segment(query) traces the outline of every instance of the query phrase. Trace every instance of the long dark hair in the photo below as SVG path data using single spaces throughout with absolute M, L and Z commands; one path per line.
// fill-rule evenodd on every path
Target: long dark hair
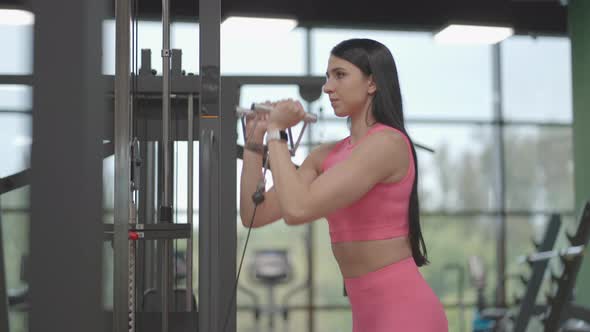
M 421 230 L 420 221 L 418 191 L 418 163 L 414 146 L 405 128 L 401 92 L 395 61 L 389 49 L 379 42 L 368 39 L 352 39 L 341 42 L 330 51 L 332 55 L 345 60 L 355 65 L 367 76 L 371 75 L 377 87 L 372 104 L 372 114 L 376 121 L 394 128 L 402 132 L 410 141 L 415 170 L 415 176 L 408 208 L 409 222 L 409 234 L 413 257 L 417 266 L 428 265 L 427 252 Z

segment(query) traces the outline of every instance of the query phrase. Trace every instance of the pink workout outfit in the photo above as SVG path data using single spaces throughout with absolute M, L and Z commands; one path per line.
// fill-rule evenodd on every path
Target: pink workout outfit
M 354 278 L 345 278 L 345 285 L 351 306 L 353 323 L 353 332 L 448 332 L 448 324 L 443 307 L 436 295 L 421 275 L 412 257 L 410 257 L 385 267 Z M 414 162 L 411 158 L 407 174 L 401 181 L 393 183 L 380 183 L 376 185 L 359 200 L 345 207 L 333 212 L 327 216 L 332 243 L 348 241 L 361 241 L 387 239 L 409 235 L 408 206 L 415 176 Z M 379 123 L 369 129 L 366 135 L 354 145 L 350 144 L 350 137 L 344 139 L 335 145 L 323 163 L 323 172 L 347 158 L 358 143 L 372 133 L 383 130 L 391 130 L 397 132 L 404 137 L 411 157 L 411 147 L 407 137 L 396 129 Z

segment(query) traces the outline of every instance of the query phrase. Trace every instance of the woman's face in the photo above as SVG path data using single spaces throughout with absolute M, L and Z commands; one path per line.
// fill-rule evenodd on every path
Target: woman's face
M 331 55 L 329 59 L 326 75 L 326 82 L 323 87 L 323 92 L 328 95 L 336 116 L 342 117 L 349 116 L 362 111 L 366 108 L 376 89 L 375 85 L 370 77 L 368 77 L 357 67 L 351 63 L 335 56 Z

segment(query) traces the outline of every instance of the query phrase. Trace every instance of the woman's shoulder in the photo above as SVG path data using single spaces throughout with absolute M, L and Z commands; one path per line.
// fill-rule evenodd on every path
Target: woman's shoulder
M 372 174 L 380 174 L 384 176 L 379 183 L 397 183 L 408 174 L 412 164 L 412 152 L 409 148 L 407 138 L 402 131 L 392 127 L 384 125 L 380 125 L 377 127 L 373 127 L 370 132 L 359 141 L 351 153 L 350 157 L 351 161 L 360 165 L 365 169 L 370 169 Z
M 379 124 L 372 127 L 367 134 L 356 143 L 351 155 L 358 157 L 355 159 L 365 160 L 369 160 L 368 156 L 375 155 L 380 155 L 384 158 L 389 158 L 392 160 L 381 160 L 385 164 L 390 164 L 398 160 L 408 159 L 407 157 L 411 155 L 411 144 L 405 133 L 398 129 L 383 124 Z
M 384 124 L 379 123 L 372 128 L 371 127 L 370 133 L 366 137 L 369 142 L 364 142 L 366 146 L 373 146 L 376 142 L 380 142 L 387 145 L 400 147 L 405 147 L 410 145 L 409 137 L 402 131 L 398 129 Z
M 399 135 L 400 136 L 405 137 L 405 135 L 402 131 L 402 130 L 392 127 L 392 126 L 380 123 L 375 123 L 377 124 L 373 125 L 369 131 L 372 134 L 380 132 L 387 132 L 394 135 L 395 136 Z

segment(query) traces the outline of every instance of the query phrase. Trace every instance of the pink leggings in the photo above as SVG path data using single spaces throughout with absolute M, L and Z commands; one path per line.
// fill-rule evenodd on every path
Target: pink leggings
M 412 257 L 410 257 L 380 269 L 355 278 L 345 278 L 345 285 L 352 309 L 353 327 L 353 332 L 448 332 L 448 324 L 443 307 L 436 295 L 421 275 Z

